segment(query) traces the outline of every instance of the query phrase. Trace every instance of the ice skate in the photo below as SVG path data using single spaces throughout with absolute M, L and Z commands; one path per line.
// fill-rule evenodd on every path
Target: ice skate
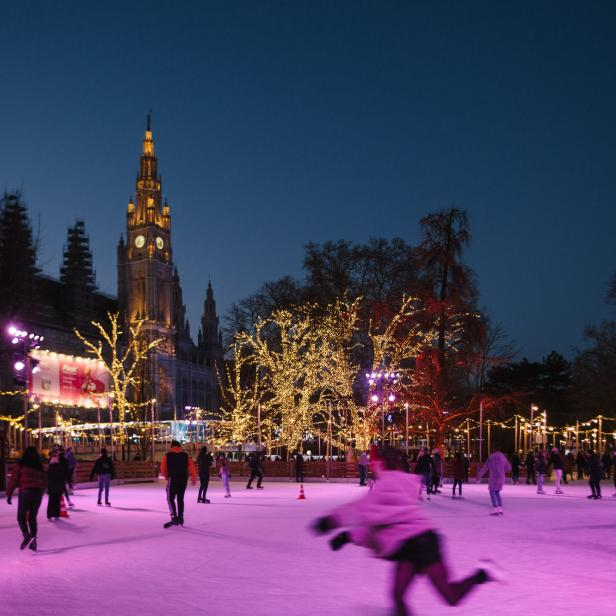
M 261 490 L 265 488 L 262 486 L 257 486 L 257 489 Z
M 24 550 L 28 545 L 32 537 L 28 536 L 26 537 L 25 537 L 20 545 L 20 550 Z
M 224 497 L 226 498 L 230 498 L 231 496 L 231 494 L 230 493 L 226 493 Z
M 489 514 L 493 516 L 497 516 L 499 513 L 499 508 L 495 506 Z
M 498 515 L 503 516 L 504 514 L 504 512 L 502 506 L 498 506 L 500 507 L 497 507 L 498 511 Z
M 164 528 L 166 529 L 172 527 L 170 526 L 178 525 L 178 520 L 175 518 L 172 519 L 164 524 Z
M 554 493 L 557 494 L 562 494 L 565 493 L 561 490 L 558 490 Z
M 111 507 L 111 503 L 108 501 L 107 500 L 105 504 L 107 507 Z
M 506 572 L 504 568 L 499 565 L 494 561 L 490 559 L 481 559 L 478 565 L 481 571 L 485 573 L 487 582 L 506 582 Z
M 204 499 L 201 501 L 205 504 L 210 504 L 210 500 L 208 499 Z
M 246 489 L 253 489 L 252 486 L 246 486 Z
M 37 540 L 35 536 L 30 542 L 28 547 L 29 547 L 30 550 L 35 551 L 37 550 Z
M 98 501 L 97 504 L 98 506 L 102 506 L 102 502 L 100 501 Z

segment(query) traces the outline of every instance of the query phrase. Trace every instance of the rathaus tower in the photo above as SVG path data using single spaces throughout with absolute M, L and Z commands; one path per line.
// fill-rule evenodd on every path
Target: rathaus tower
M 157 398 L 161 418 L 175 415 L 175 336 L 173 298 L 174 276 L 170 232 L 171 223 L 169 206 L 162 198 L 162 189 L 152 135 L 150 117 L 148 113 L 147 123 L 136 184 L 135 200 L 131 197 L 127 210 L 126 244 L 121 237 L 118 249 L 118 297 L 120 309 L 127 325 L 143 319 L 143 330 L 148 340 L 163 339 L 147 363 L 144 372 L 145 379 L 149 384 L 149 391 L 143 392 L 145 396 Z

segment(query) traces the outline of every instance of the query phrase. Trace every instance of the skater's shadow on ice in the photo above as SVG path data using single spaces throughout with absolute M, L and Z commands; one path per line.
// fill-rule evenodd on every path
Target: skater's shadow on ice
M 553 530 L 560 530 L 564 531 L 573 530 L 579 530 L 588 529 L 592 530 L 607 529 L 607 530 L 616 529 L 616 524 L 605 524 L 603 525 L 595 525 L 573 526 L 557 528 Z
M 67 531 L 75 533 L 82 533 L 90 527 L 88 526 L 79 526 L 68 521 L 60 519 L 49 523 L 53 524 L 53 527 L 58 529 L 62 531 Z
M 169 512 L 164 510 L 159 510 L 144 508 L 136 508 L 124 507 L 114 506 L 113 509 L 116 510 L 136 512 L 149 512 L 161 514 L 164 514 Z
M 76 549 L 110 545 L 117 544 L 123 544 L 131 542 L 136 542 L 156 538 L 160 538 L 161 534 L 159 532 L 155 533 L 151 533 L 146 535 L 125 537 L 119 538 L 112 540 L 102 541 L 80 544 L 48 549 L 40 549 L 36 552 L 39 554 L 60 554 Z

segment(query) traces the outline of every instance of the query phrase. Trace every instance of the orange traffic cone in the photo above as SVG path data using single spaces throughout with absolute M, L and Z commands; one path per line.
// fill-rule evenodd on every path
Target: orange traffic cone
M 304 491 L 303 484 L 304 483 L 300 484 L 300 492 L 298 498 L 299 499 L 306 499 L 306 497 Z
M 68 518 L 69 516 L 67 509 L 65 504 L 64 495 L 61 495 L 61 501 L 60 506 L 61 504 L 60 511 L 60 517 L 63 518 Z

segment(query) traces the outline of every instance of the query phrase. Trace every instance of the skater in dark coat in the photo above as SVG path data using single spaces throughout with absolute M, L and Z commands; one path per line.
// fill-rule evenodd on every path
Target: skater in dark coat
M 462 498 L 462 483 L 465 477 L 465 461 L 462 456 L 461 452 L 456 452 L 454 459 L 453 466 L 453 491 L 452 495 L 455 500 L 456 496 L 456 486 L 458 486 L 459 494 L 458 498 Z
M 555 494 L 562 494 L 563 492 L 561 489 L 561 482 L 563 473 L 564 465 L 558 448 L 554 447 L 551 452 L 550 461 L 552 465 L 554 471 L 555 477 L 555 488 L 556 486 Z
M 247 484 L 246 489 L 252 489 L 252 483 L 255 478 L 258 478 L 257 483 L 257 489 L 263 489 L 261 484 L 262 484 L 263 477 L 261 465 L 261 456 L 259 452 L 254 452 L 249 455 L 248 459 L 248 463 L 250 470 L 251 474 L 249 480 Z
M 296 451 L 294 456 L 295 460 L 295 469 L 296 483 L 304 483 L 304 473 L 303 475 L 304 461 L 303 455 L 300 451 Z
M 612 454 L 607 448 L 606 450 L 601 458 L 603 469 L 603 478 L 609 479 L 610 468 L 612 463 Z
M 210 479 L 210 468 L 213 462 L 213 457 L 208 451 L 207 447 L 203 445 L 197 458 L 197 464 L 199 475 L 200 484 L 198 496 L 198 502 L 203 503 L 210 503 L 210 500 L 206 498 L 208 488 Z
M 48 496 L 47 515 L 47 519 L 59 519 L 61 514 L 61 500 L 65 487 L 66 475 L 63 466 L 57 453 L 53 453 L 50 459 L 47 472 L 47 492 Z
M 526 481 L 527 485 L 531 484 L 536 484 L 535 467 L 535 459 L 532 451 L 528 451 L 526 456 L 524 465 L 525 465 L 527 473 L 527 479 Z
M 577 469 L 577 479 L 584 479 L 584 476 L 586 468 L 586 459 L 583 452 L 580 450 L 578 450 L 575 460 Z
M 73 504 L 70 498 L 69 488 L 72 486 L 72 472 L 69 465 L 63 446 L 57 446 L 55 453 L 57 453 L 59 458 L 59 462 L 64 470 L 64 475 L 65 475 L 63 492 L 69 507 L 73 507 Z
M 416 575 L 426 575 L 436 590 L 448 605 L 455 606 L 477 585 L 497 579 L 494 564 L 486 561 L 484 566 L 468 576 L 458 581 L 451 581 L 445 557 L 441 550 L 441 538 L 431 520 L 427 518 L 418 502 L 418 495 L 422 479 L 416 474 L 407 474 L 402 471 L 399 452 L 387 447 L 378 459 L 372 458 L 373 471 L 377 477 L 375 487 L 362 498 L 337 508 L 327 515 L 315 521 L 313 528 L 317 533 L 323 534 L 338 528 L 345 529 L 329 542 L 334 551 L 351 542 L 371 549 L 377 557 L 394 563 L 392 598 L 397 616 L 408 616 L 409 612 L 404 599 L 405 594 Z
M 39 453 L 35 447 L 27 447 L 22 457 L 13 471 L 6 492 L 7 504 L 11 504 L 14 490 L 19 489 L 19 496 L 17 517 L 18 523 L 23 535 L 23 540 L 20 546 L 22 550 L 27 546 L 32 550 L 37 550 L 37 515 L 42 499 L 46 480 L 44 468 Z
M 588 461 L 589 477 L 589 483 L 592 493 L 587 497 L 590 499 L 601 499 L 601 488 L 600 484 L 603 473 L 603 469 L 600 457 L 598 452 L 593 452 L 591 449 Z
M 102 447 L 100 455 L 95 462 L 90 475 L 90 482 L 96 474 L 97 475 L 98 481 L 98 496 L 97 505 L 102 506 L 101 500 L 103 489 L 105 493 L 105 502 L 106 506 L 110 506 L 109 496 L 110 484 L 115 477 L 115 471 L 113 461 L 108 455 L 106 449 Z
M 189 474 L 193 485 L 196 483 L 196 469 L 192 459 L 187 452 L 183 451 L 178 441 L 172 441 L 171 448 L 164 456 L 161 465 L 161 473 L 167 481 L 167 499 L 171 517 L 170 521 L 164 524 L 165 529 L 175 525 L 184 525 L 184 496 L 188 482 Z
M 519 476 L 521 461 L 519 456 L 515 451 L 511 456 L 511 462 L 512 472 L 511 470 L 512 478 L 512 484 L 519 484 Z
M 422 498 L 423 485 L 426 487 L 428 498 L 431 493 L 431 476 L 433 472 L 434 462 L 427 449 L 423 448 L 419 452 L 415 468 L 415 474 L 419 475 L 423 478 L 422 486 L 420 490 L 420 498 Z

